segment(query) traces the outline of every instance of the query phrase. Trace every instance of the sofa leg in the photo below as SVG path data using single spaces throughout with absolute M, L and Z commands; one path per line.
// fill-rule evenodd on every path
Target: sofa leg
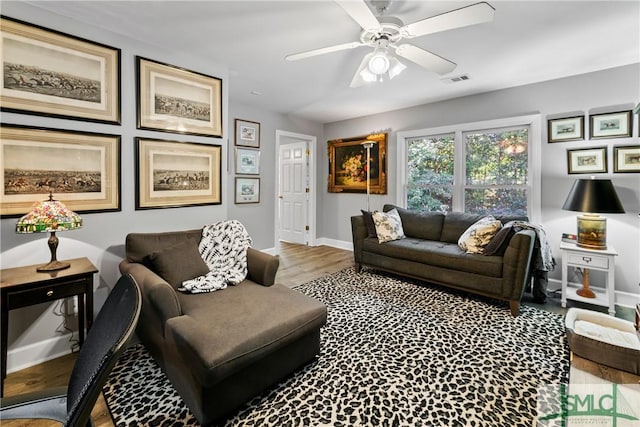
M 360 273 L 362 271 L 362 267 L 361 264 L 357 263 L 356 262 L 354 266 L 355 272 L 356 274 Z
M 511 314 L 513 317 L 517 317 L 519 313 L 520 302 L 517 300 L 509 300 L 509 305 Z

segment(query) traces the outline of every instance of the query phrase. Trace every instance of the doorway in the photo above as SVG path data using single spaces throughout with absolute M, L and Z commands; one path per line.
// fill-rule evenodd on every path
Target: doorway
M 276 152 L 277 163 L 276 174 L 277 192 L 276 209 L 275 240 L 277 249 L 279 241 L 315 246 L 316 234 L 316 202 L 315 161 L 316 137 L 308 135 L 276 130 Z

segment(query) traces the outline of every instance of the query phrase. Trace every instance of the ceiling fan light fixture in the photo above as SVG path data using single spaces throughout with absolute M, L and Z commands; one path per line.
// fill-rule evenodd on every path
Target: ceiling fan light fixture
M 371 57 L 368 62 L 368 68 L 371 73 L 378 75 L 382 75 L 386 73 L 389 69 L 390 65 L 390 61 L 388 56 L 385 50 L 377 50 Z
M 398 75 L 404 70 L 408 68 L 396 58 L 392 56 L 389 58 L 390 62 L 390 66 L 388 72 L 390 80 L 391 79 L 392 79 Z
M 366 66 L 359 74 L 362 80 L 366 83 L 372 83 L 377 81 L 378 80 L 378 76 L 370 71 Z

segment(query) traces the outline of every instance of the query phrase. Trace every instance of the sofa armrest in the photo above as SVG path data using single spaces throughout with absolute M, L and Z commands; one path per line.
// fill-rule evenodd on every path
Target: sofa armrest
M 362 215 L 355 216 L 351 216 L 351 220 L 352 234 L 353 246 L 354 260 L 357 266 L 361 263 L 362 259 L 362 248 L 364 240 L 368 237 L 368 231 Z
M 279 267 L 279 257 L 271 255 L 261 251 L 249 247 L 247 250 L 247 256 L 248 278 L 253 281 L 264 286 L 272 286 L 275 282 L 276 273 Z
M 162 324 L 168 319 L 182 315 L 181 307 L 175 289 L 163 279 L 151 270 L 142 264 L 134 262 L 130 262 L 126 259 L 120 262 L 119 266 L 121 274 L 131 274 L 139 285 L 143 298 L 143 306 L 146 302 L 151 305 L 159 318 Z
M 531 263 L 536 235 L 533 230 L 521 230 L 514 235 L 511 239 L 504 255 L 503 262 L 503 279 L 508 286 L 509 294 L 504 297 L 508 299 L 520 301 L 530 277 L 529 271 Z

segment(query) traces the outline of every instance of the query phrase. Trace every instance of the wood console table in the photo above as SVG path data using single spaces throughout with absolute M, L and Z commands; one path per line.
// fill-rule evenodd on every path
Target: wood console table
M 93 321 L 93 276 L 99 270 L 86 258 L 78 258 L 66 261 L 71 264 L 69 268 L 50 272 L 36 272 L 37 265 L 19 267 L 0 270 L 1 334 L 1 366 L 0 397 L 4 396 L 4 382 L 7 372 L 8 328 L 8 314 L 9 310 L 52 301 L 77 295 L 79 323 L 79 344 L 83 345 L 85 334 L 85 326 L 88 333 Z

